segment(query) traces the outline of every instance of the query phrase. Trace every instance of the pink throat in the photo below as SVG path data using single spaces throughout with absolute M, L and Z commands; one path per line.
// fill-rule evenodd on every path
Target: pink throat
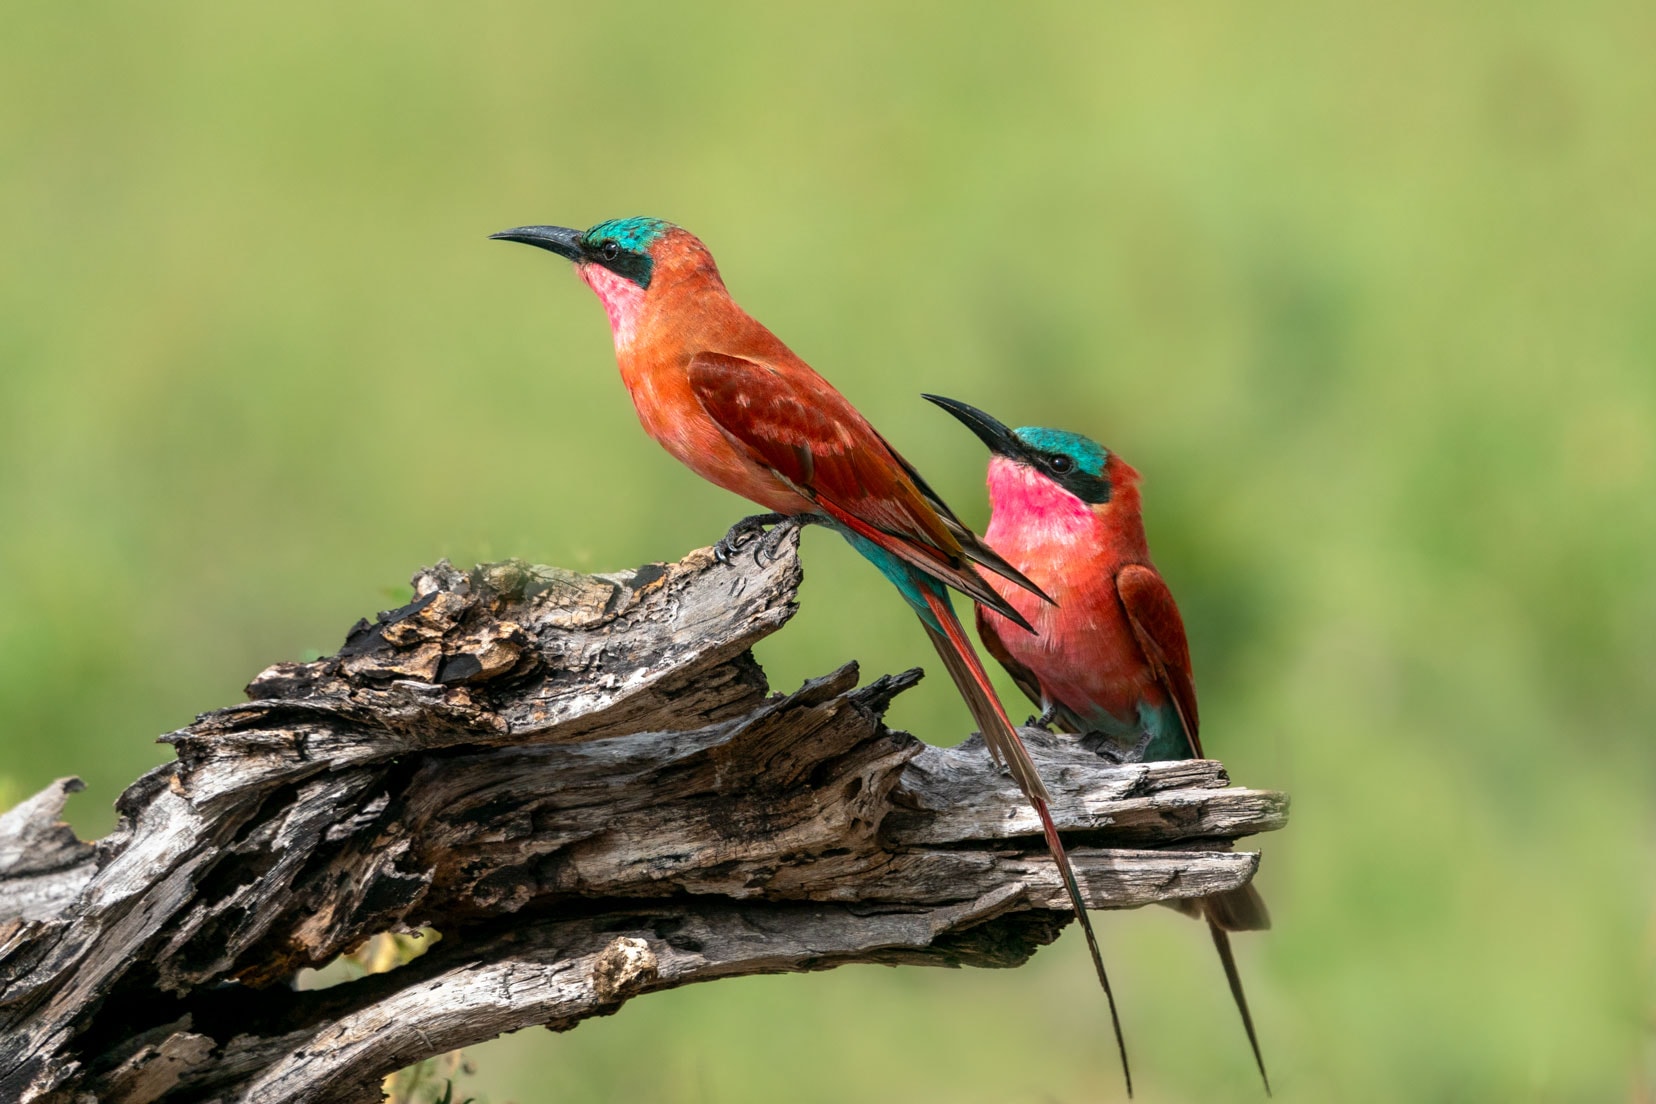
M 997 455 L 989 464 L 987 482 L 992 513 L 990 528 L 986 536 L 991 545 L 1005 552 L 1002 542 L 1015 546 L 1083 541 L 1096 541 L 1101 522 L 1089 505 L 1051 480 L 1040 475 L 1026 466 Z
M 599 297 L 610 322 L 614 343 L 618 352 L 630 346 L 634 339 L 645 296 L 645 290 L 629 280 L 597 264 L 586 264 L 578 267 L 577 272 Z

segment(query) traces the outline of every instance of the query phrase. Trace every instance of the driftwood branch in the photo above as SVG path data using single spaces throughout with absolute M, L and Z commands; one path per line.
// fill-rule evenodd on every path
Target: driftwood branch
M 79 781 L 67 778 L 0 817 L 0 1101 L 376 1101 L 381 1076 L 410 1062 L 533 1024 L 564 1030 L 642 993 L 728 976 L 827 968 L 844 963 L 1015 966 L 1055 937 L 1070 916 L 1034 816 L 976 739 L 952 749 L 930 747 L 881 723 L 890 699 L 920 678 L 915 670 L 859 687 L 855 664 L 773 697 L 749 648 L 790 618 L 800 575 L 793 534 L 773 562 L 720 562 L 707 550 L 624 574 L 589 576 L 509 561 L 462 573 L 444 564 L 419 574 L 412 604 L 357 625 L 334 657 L 266 669 L 248 688 L 251 699 L 167 736 L 177 760 L 144 776 L 120 797 L 118 829 L 95 845 L 80 842 L 57 818 Z M 1074 739 L 1026 731 L 1091 904 L 1105 909 L 1202 896 L 1246 883 L 1258 855 L 1230 851 L 1231 840 L 1285 823 L 1283 795 L 1231 787 L 1216 761 L 1115 765 Z M 296 990 L 291 981 L 380 933 L 425 927 L 443 935 L 432 951 L 391 971 L 322 989 Z

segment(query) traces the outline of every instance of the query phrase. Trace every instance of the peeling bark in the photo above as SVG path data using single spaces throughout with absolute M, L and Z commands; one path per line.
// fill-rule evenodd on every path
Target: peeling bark
M 121 795 L 117 830 L 94 845 L 81 842 L 57 818 L 79 780 L 64 779 L 0 817 L 0 1100 L 64 1102 L 376 1101 L 382 1075 L 424 1058 L 531 1024 L 565 1030 L 641 994 L 721 977 L 830 968 L 845 963 L 1018 966 L 1071 919 L 1033 813 L 974 738 L 956 748 L 931 748 L 881 722 L 890 699 L 920 678 L 916 670 L 860 686 L 854 663 L 774 697 L 749 649 L 791 617 L 800 576 L 796 533 L 763 565 L 744 553 L 726 564 L 703 548 L 678 563 L 595 577 L 510 561 L 461 572 L 444 563 L 416 575 L 413 603 L 356 624 L 335 656 L 268 668 L 248 686 L 250 699 L 166 736 L 177 756 Z M 1230 850 L 1231 840 L 1285 823 L 1284 795 L 1232 787 L 1216 761 L 1115 765 L 1072 738 L 1025 730 L 1090 904 L 1113 909 L 1213 894 L 1247 883 L 1259 857 Z M 441 931 L 433 951 L 390 972 L 319 990 L 295 991 L 291 979 L 386 931 Z

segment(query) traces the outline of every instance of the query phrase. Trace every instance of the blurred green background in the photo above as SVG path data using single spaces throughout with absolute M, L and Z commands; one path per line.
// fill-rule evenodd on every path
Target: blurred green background
M 107 831 L 118 789 L 168 754 L 152 737 L 225 703 L 266 663 L 335 648 L 353 619 L 385 606 L 420 564 L 517 556 L 597 571 L 671 557 L 716 538 L 745 506 L 680 469 L 636 428 L 594 299 L 551 256 L 484 240 L 502 226 L 647 213 L 683 222 L 710 243 L 736 296 L 848 394 L 971 522 L 984 524 L 981 445 L 918 392 L 958 395 L 1010 421 L 1081 429 L 1119 450 L 1145 474 L 1151 542 L 1190 623 L 1208 745 L 1243 783 L 1292 791 L 1294 824 L 1261 842 L 1276 931 L 1239 942 L 1267 1055 L 1283 1101 L 1649 1100 L 1656 870 L 1656 65 L 1656 10 L 1645 4 L 887 5 L 333 5 L 8 5 L 0 62 L 0 805 L 70 772 L 90 783 L 69 812 L 84 834 Z M 1003 972 L 857 969 L 711 985 L 645 999 L 563 1037 L 536 1031 L 476 1049 L 468 1090 L 494 1101 L 1083 1101 L 1119 1094 L 1104 1010 L 1074 929 L 1025 969 Z M 1162 909 L 1100 917 L 1146 1101 L 1259 1100 L 1245 1044 L 1202 929 Z M 810 534 L 803 613 L 760 654 L 778 689 L 856 657 L 869 675 L 934 661 L 904 606 L 839 540 Z M 940 676 L 896 702 L 893 721 L 934 742 L 958 740 L 969 720 Z

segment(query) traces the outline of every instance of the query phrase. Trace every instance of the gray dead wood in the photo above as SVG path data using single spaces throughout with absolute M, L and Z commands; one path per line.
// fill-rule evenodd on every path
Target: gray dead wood
M 860 686 L 854 663 L 774 697 L 749 649 L 791 617 L 801 575 L 792 533 L 769 563 L 697 550 L 678 563 L 595 577 L 510 561 L 461 572 L 443 563 L 416 576 L 412 603 L 354 627 L 334 657 L 268 668 L 249 685 L 250 702 L 207 714 L 166 738 L 177 755 L 121 795 L 117 830 L 94 845 L 78 841 L 58 817 L 77 780 L 64 779 L 0 817 L 0 1100 L 121 1103 L 375 1101 L 382 1075 L 423 1058 L 533 1024 L 564 1031 L 639 994 L 715 978 L 862 963 L 1018 966 L 1071 919 L 1033 814 L 975 737 L 957 748 L 932 748 L 881 723 L 890 699 L 920 678 L 916 670 Z M 1229 850 L 1235 838 L 1283 826 L 1284 795 L 1232 787 L 1216 761 L 1115 765 L 1075 739 L 1026 730 L 1091 905 L 1112 909 L 1207 895 L 1247 883 L 1259 857 Z M 381 933 L 424 927 L 443 933 L 432 951 L 392 971 L 323 989 L 297 990 L 292 979 Z

